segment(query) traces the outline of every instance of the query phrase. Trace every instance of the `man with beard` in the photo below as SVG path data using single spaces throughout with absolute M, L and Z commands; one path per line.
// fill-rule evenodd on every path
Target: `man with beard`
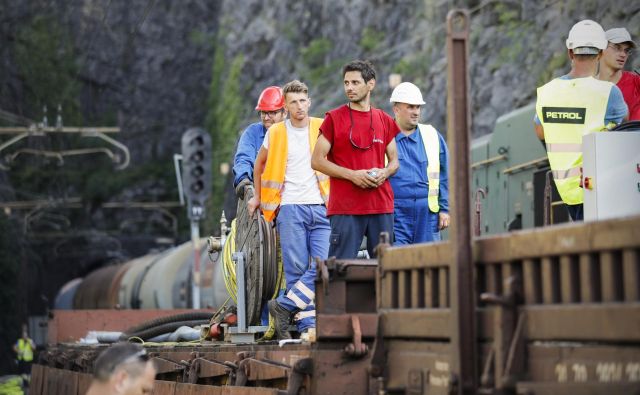
M 261 120 L 248 126 L 243 132 L 238 143 L 233 165 L 234 181 L 233 185 L 239 197 L 244 197 L 244 185 L 250 185 L 253 181 L 253 168 L 256 157 L 264 139 L 267 129 L 275 123 L 283 121 L 286 117 L 286 111 L 284 108 L 284 98 L 281 87 L 276 86 L 271 86 L 264 89 L 260 94 L 256 108 L 259 113 Z
M 392 118 L 380 109 L 373 108 L 370 102 L 372 92 L 376 83 L 376 72 L 370 61 L 354 60 L 343 67 L 343 84 L 348 103 L 326 113 L 326 117 L 320 128 L 321 134 L 316 145 L 311 164 L 314 169 L 330 176 L 331 192 L 327 213 L 330 219 L 331 229 L 329 255 L 341 259 L 356 258 L 363 236 L 367 236 L 367 249 L 371 257 L 375 256 L 375 250 L 381 232 L 387 232 L 393 237 L 393 192 L 387 179 L 396 172 L 399 166 L 397 155 L 395 137 L 400 130 Z M 385 155 L 389 163 L 385 167 Z

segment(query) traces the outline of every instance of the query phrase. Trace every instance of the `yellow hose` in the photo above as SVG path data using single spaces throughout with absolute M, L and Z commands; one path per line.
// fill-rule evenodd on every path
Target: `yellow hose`
M 231 229 L 223 248 L 222 265 L 224 282 L 228 293 L 235 303 L 237 304 L 237 288 L 235 264 L 232 259 L 232 255 L 235 250 L 236 220 L 234 219 L 231 223 Z
M 223 276 L 226 288 L 228 293 L 237 305 L 237 290 L 236 271 L 235 264 L 232 259 L 232 254 L 237 251 L 235 250 L 236 223 L 235 218 L 231 223 L 231 229 L 223 248 L 222 265 L 223 263 Z M 276 286 L 271 299 L 276 298 L 278 295 L 280 290 L 284 284 L 284 274 L 282 261 L 280 252 L 277 256 L 277 275 Z M 276 243 L 276 247 L 279 251 L 279 243 Z

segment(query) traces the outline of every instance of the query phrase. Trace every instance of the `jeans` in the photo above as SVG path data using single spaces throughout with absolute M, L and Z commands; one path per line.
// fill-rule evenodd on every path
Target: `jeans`
M 284 205 L 280 207 L 277 219 L 277 228 L 279 235 L 287 287 L 287 291 L 276 299 L 281 306 L 292 312 L 298 312 L 295 317 L 299 332 L 315 326 L 315 297 L 316 257 L 324 260 L 328 258 L 329 238 L 331 230 L 324 205 Z
M 583 204 L 578 204 L 574 205 L 566 205 L 567 208 L 570 216 L 573 221 L 582 221 L 583 219 Z
M 393 239 L 393 214 L 387 214 L 349 215 L 333 215 L 330 217 L 331 227 L 331 236 L 330 241 L 329 256 L 334 256 L 338 259 L 355 259 L 361 244 L 363 236 L 367 236 L 367 249 L 370 257 L 376 257 L 375 248 L 379 242 L 379 236 L 381 232 L 388 232 L 392 243 Z

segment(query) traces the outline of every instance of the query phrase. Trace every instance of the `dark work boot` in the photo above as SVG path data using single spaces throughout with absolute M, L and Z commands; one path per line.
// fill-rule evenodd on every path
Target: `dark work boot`
M 274 324 L 277 337 L 281 340 L 284 339 L 291 339 L 291 335 L 288 331 L 288 327 L 291 321 L 292 313 L 283 307 L 279 305 L 275 299 L 268 301 L 268 309 L 270 313 L 274 320 Z

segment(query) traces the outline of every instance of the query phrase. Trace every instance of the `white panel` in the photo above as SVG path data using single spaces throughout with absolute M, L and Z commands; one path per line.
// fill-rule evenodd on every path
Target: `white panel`
M 610 219 L 635 215 L 640 215 L 640 132 L 605 132 L 589 134 L 583 137 L 583 175 L 590 178 L 593 183 L 593 190 L 585 188 L 584 199 L 584 216 L 586 221 Z

